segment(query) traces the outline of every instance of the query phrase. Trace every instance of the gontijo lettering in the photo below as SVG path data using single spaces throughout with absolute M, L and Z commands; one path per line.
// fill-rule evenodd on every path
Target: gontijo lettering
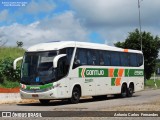
M 104 75 L 104 70 L 86 70 L 86 75 Z
M 108 69 L 105 69 L 101 68 L 103 69 L 97 68 L 79 68 L 79 77 L 83 77 L 81 78 L 88 77 L 107 77 L 108 75 Z

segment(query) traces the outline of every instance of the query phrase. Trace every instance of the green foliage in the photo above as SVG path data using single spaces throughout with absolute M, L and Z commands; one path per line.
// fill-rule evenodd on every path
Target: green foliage
M 160 47 L 160 40 L 158 36 L 154 37 L 150 32 L 145 32 L 145 31 L 141 33 L 142 37 L 142 44 L 143 42 L 142 49 L 144 57 L 144 70 L 146 79 L 149 79 L 150 78 L 152 73 L 155 71 L 156 59 L 158 56 L 159 49 Z M 119 42 L 115 43 L 115 46 L 123 48 L 133 49 L 137 50 L 141 50 L 141 42 L 139 38 L 140 38 L 140 33 L 137 28 L 134 32 L 130 32 L 128 37 L 127 38 L 124 42 Z
M 18 65 L 17 70 L 14 70 L 13 67 L 13 61 L 17 58 L 21 56 L 23 56 L 23 55 L 25 51 L 24 49 L 15 47 L 0 47 L 0 87 L 11 87 L 18 86 L 19 81 L 18 83 L 19 79 L 20 81 L 20 68 L 21 62 L 22 61 L 18 62 Z
M 11 58 L 6 58 L 0 61 L 0 82 L 4 82 L 5 79 L 13 81 L 16 81 L 20 79 L 20 67 L 18 67 L 15 71 L 13 68 L 13 61 L 15 61 Z
M 14 81 L 12 81 L 4 80 L 2 84 L 0 84 L 0 88 L 15 88 L 20 86 L 19 82 L 17 81 L 12 82 Z

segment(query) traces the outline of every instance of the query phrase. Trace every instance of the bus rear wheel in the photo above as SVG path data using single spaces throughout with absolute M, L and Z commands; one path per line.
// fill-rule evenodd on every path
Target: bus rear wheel
M 134 85 L 132 84 L 130 85 L 129 86 L 129 87 L 127 91 L 127 95 L 128 97 L 132 97 L 134 92 Z
M 80 99 L 80 94 L 81 96 L 80 91 L 78 87 L 74 87 L 72 92 L 72 96 L 69 100 L 69 102 L 73 104 L 77 104 L 78 103 Z
M 50 102 L 50 100 L 40 99 L 39 98 L 40 103 L 46 105 Z

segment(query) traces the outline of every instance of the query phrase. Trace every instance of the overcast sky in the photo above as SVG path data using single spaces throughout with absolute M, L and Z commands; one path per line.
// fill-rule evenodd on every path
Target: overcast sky
M 104 43 L 109 45 L 113 45 L 116 41 L 124 41 L 128 35 L 128 32 L 132 32 L 137 28 L 139 28 L 138 17 L 138 0 L 0 0 L 0 40 L 8 40 L 6 45 L 11 46 L 16 46 L 16 41 L 23 41 L 25 49 L 32 45 L 42 42 L 55 41 L 59 40 L 63 41 L 67 40 L 76 41 L 83 41 L 100 43 Z M 160 14 L 159 16 L 160 8 L 160 0 L 141 0 L 141 11 L 142 31 L 150 32 L 154 35 L 160 35 Z

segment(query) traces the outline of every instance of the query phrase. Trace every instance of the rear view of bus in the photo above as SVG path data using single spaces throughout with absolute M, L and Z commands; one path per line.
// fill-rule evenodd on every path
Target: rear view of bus
M 90 43 L 69 41 L 58 41 L 60 42 L 43 43 L 35 45 L 29 48 L 24 54 L 23 59 L 21 71 L 21 79 L 20 84 L 21 88 L 20 93 L 22 99 L 38 99 L 41 103 L 45 104 L 54 99 L 68 99 L 72 103 L 79 103 L 80 97 L 87 96 L 91 96 L 94 98 L 106 97 L 109 94 L 113 94 L 118 95 L 122 97 L 130 97 L 134 92 L 139 91 L 144 89 L 144 70 L 143 55 L 141 51 L 132 50 L 124 49 L 108 46 L 107 45 Z M 15 60 L 14 67 L 16 66 L 16 62 L 22 58 L 22 57 Z

